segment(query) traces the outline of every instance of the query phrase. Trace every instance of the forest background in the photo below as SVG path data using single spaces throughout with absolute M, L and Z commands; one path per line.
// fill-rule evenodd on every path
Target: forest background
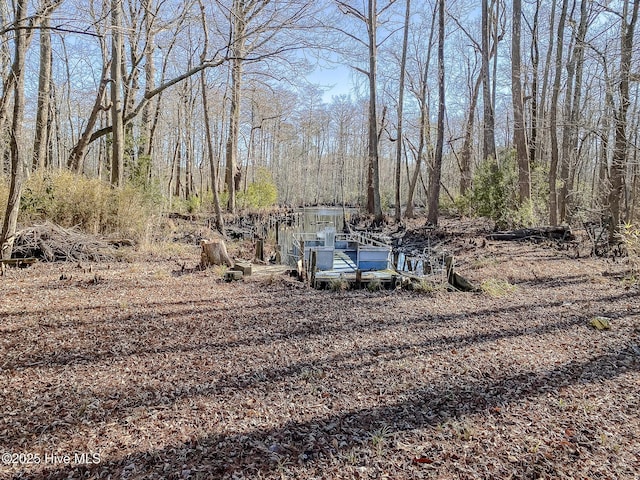
M 2 163 L 0 202 L 2 256 L 10 257 L 17 223 L 47 219 L 63 225 L 78 225 L 92 233 L 118 233 L 144 239 L 157 216 L 171 208 L 213 213 L 221 231 L 225 213 L 274 205 L 343 204 L 363 206 L 379 223 L 388 211 L 397 219 L 414 216 L 420 206 L 433 224 L 442 211 L 491 217 L 501 226 L 574 223 L 595 219 L 607 221 L 613 234 L 637 231 L 640 168 L 638 159 L 639 83 L 637 25 L 639 1 L 598 1 L 482 0 L 478 6 L 461 1 L 396 0 L 392 1 L 230 0 L 177 2 L 172 0 L 34 1 L 16 0 L 0 4 L 0 156 Z M 340 93 L 331 96 L 331 71 L 341 78 L 350 71 L 352 86 L 336 85 Z M 318 71 L 328 72 L 329 78 L 317 84 Z

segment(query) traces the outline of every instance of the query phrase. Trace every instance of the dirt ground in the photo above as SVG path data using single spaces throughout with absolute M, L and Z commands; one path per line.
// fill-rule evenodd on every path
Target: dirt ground
M 0 478 L 237 479 L 281 478 L 286 479 L 538 479 L 639 479 L 640 461 L 640 290 L 622 279 L 625 261 L 587 257 L 546 244 L 485 242 L 467 228 L 450 229 L 459 272 L 477 284 L 506 286 L 481 293 L 393 291 L 315 291 L 288 277 L 272 274 L 224 284 L 218 270 L 192 271 L 200 258 L 196 247 L 179 255 L 147 254 L 135 261 L 86 264 L 39 264 L 27 269 L 10 269 L 0 280 Z M 588 324 L 596 316 L 609 317 L 611 329 L 599 331 Z

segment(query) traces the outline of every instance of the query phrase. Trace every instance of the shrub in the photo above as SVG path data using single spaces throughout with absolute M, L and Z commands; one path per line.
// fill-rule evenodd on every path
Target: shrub
M 490 159 L 479 166 L 474 176 L 473 187 L 467 198 L 456 199 L 456 203 L 465 213 L 469 212 L 492 219 L 496 222 L 496 226 L 501 229 L 523 227 L 534 225 L 544 221 L 548 193 L 546 189 L 546 174 L 542 168 L 533 168 L 531 174 L 531 200 L 520 205 L 514 200 L 518 198 L 518 172 L 513 150 L 503 152 L 500 162 Z
M 263 208 L 271 206 L 277 202 L 278 194 L 277 188 L 269 171 L 261 167 L 257 172 L 256 177 L 256 181 L 248 185 L 246 192 L 238 192 L 237 202 L 244 207 L 257 208 Z
M 474 177 L 473 188 L 470 195 L 472 208 L 477 215 L 493 219 L 501 228 L 507 225 L 506 212 L 508 199 L 511 198 L 510 191 L 512 184 L 510 176 L 512 168 L 511 162 L 506 161 L 499 165 L 495 159 L 491 158 L 479 166 Z
M 38 173 L 33 175 L 25 182 L 22 193 L 19 222 L 28 223 L 48 221 L 64 227 L 76 226 L 88 233 L 94 234 L 126 236 L 137 241 L 145 239 L 155 216 L 160 213 L 162 206 L 162 198 L 156 189 L 137 187 L 130 185 L 117 189 L 112 188 L 109 184 L 98 179 L 77 175 L 67 171 Z M 0 187 L 0 204 L 3 216 L 6 202 L 3 192 L 9 188 L 4 181 Z

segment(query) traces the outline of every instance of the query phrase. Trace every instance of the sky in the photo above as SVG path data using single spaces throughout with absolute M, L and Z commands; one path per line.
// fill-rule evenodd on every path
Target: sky
M 333 96 L 353 94 L 354 84 L 353 74 L 351 68 L 346 66 L 338 66 L 331 68 L 324 68 L 319 66 L 316 70 L 307 76 L 308 82 L 321 86 L 325 91 L 323 99 L 326 103 L 330 102 Z

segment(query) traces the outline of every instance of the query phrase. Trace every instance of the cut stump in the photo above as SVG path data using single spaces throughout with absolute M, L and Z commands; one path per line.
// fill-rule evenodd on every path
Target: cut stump
M 201 257 L 201 267 L 205 268 L 212 265 L 225 265 L 230 267 L 233 266 L 233 262 L 227 251 L 226 245 L 222 239 L 214 239 L 212 240 L 202 240 L 200 244 L 202 248 Z

